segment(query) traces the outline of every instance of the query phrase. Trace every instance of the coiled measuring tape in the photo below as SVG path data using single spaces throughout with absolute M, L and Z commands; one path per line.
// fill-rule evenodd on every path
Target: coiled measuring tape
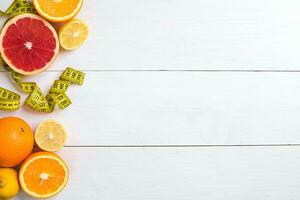
M 0 110 L 8 111 L 12 111 L 17 110 L 20 108 L 20 95 L 14 92 L 8 90 L 4 88 L 0 87 Z M 14 0 L 12 4 L 5 10 L 7 11 L 1 11 L 0 9 L 0 16 L 5 16 L 9 18 L 13 17 L 19 14 L 25 13 L 27 12 L 34 13 L 36 12 L 32 3 L 32 2 L 25 0 Z M 8 69 L 8 67 L 4 62 L 2 58 L 0 58 L 1 64 L 5 69 Z
M 47 113 L 51 113 L 54 109 L 56 104 L 60 109 L 64 109 L 73 103 L 66 94 L 66 93 L 70 85 L 73 84 L 82 85 L 86 75 L 82 72 L 74 69 L 68 66 L 61 75 L 58 80 L 55 80 L 50 89 L 48 95 L 44 96 L 37 84 L 34 82 L 23 82 L 23 78 L 24 76 L 16 72 L 12 71 L 8 66 L 3 67 L 8 71 L 11 72 L 11 76 L 14 81 L 20 88 L 23 92 L 29 94 L 24 103 L 25 109 L 35 111 Z M 4 88 L 0 88 L 0 110 L 11 111 L 20 109 L 20 96 L 17 94 Z
M 20 95 L 17 94 L 11 91 L 7 90 L 4 88 L 0 87 L 0 110 L 11 111 L 18 110 L 20 107 Z
M 45 97 L 38 86 L 35 82 L 22 82 L 23 75 L 13 71 L 12 69 L 8 67 L 0 56 L 0 63 L 6 71 L 11 72 L 11 77 L 20 88 L 23 92 L 29 94 L 24 103 L 24 107 L 29 110 L 47 113 L 53 112 L 56 104 L 58 105 L 60 109 L 64 109 L 73 103 L 71 101 L 66 94 L 68 88 L 72 84 L 82 85 L 84 81 L 85 75 L 83 72 L 74 69 L 69 67 L 62 73 L 58 80 L 55 80 L 49 92 Z M 0 110 L 8 111 L 12 111 L 20 109 L 20 95 L 17 94 L 4 88 L 0 87 Z M 10 18 L 20 14 L 27 13 L 36 13 L 35 9 L 31 1 L 25 0 L 14 0 L 13 2 L 5 12 L 0 11 L 0 16 L 6 16 Z

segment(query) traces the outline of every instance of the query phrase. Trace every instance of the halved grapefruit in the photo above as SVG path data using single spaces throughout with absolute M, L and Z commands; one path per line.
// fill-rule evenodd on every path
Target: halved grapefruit
M 2 30 L 0 37 L 0 51 L 3 58 L 10 68 L 17 72 L 21 74 L 28 75 L 32 75 L 37 74 L 45 70 L 52 64 L 56 57 L 59 51 L 59 43 L 57 34 L 54 28 L 47 21 L 36 15 L 32 14 L 22 14 L 13 18 L 6 23 Z

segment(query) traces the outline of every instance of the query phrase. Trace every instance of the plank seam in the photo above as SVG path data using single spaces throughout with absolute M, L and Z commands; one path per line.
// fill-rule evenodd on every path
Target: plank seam
M 222 148 L 227 147 L 231 148 L 236 147 L 300 147 L 300 144 L 247 144 L 243 145 L 66 145 L 63 147 L 71 148 L 75 147 L 86 148 L 216 148 L 220 147 Z
M 240 72 L 244 73 L 248 72 L 255 73 L 294 73 L 300 73 L 300 70 L 82 70 L 80 71 L 87 72 L 222 72 L 227 72 L 240 73 Z M 43 72 L 46 73 L 62 72 L 65 70 L 50 70 Z M 0 73 L 8 73 L 8 72 L 1 70 L 0 69 Z

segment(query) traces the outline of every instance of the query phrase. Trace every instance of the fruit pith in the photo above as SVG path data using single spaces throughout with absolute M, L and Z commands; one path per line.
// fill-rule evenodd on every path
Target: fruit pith
M 35 8 L 40 15 L 46 19 L 52 22 L 65 22 L 75 17 L 75 16 L 80 10 L 82 6 L 83 2 L 83 0 L 33 0 L 33 1 Z
M 21 14 L 8 21 L 3 28 L 0 37 L 0 51 L 3 58 L 6 63 L 15 71 L 25 75 L 30 75 L 39 73 L 43 71 L 50 66 L 55 59 L 57 55 L 59 50 L 59 46 L 57 34 L 53 27 L 45 20 L 38 16 L 33 14 Z
M 64 161 L 54 153 L 46 152 L 38 152 L 28 157 L 22 165 L 20 170 L 19 175 L 20 184 L 24 192 L 34 197 L 39 198 L 48 198 L 53 196 L 60 192 L 66 185 L 68 180 L 69 174 L 68 169 Z

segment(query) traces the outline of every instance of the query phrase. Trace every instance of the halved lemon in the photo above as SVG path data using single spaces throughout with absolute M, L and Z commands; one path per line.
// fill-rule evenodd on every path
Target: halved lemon
M 59 33 L 59 40 L 60 44 L 64 49 L 69 50 L 73 50 L 79 47 L 84 43 L 88 36 L 89 32 L 88 26 L 82 21 L 78 19 L 73 19 L 60 28 Z
M 46 151 L 53 152 L 60 150 L 64 145 L 66 141 L 67 137 L 67 134 L 63 126 L 59 123 L 53 120 L 48 120 L 43 122 L 38 126 L 38 127 L 35 134 L 35 139 L 36 143 L 41 149 Z
M 32 154 L 29 158 L 28 157 L 22 165 L 19 173 L 19 177 L 20 185 L 24 192 L 33 197 L 38 198 L 48 198 L 53 196 L 61 192 L 66 185 L 68 181 L 69 175 L 69 171 L 67 166 L 65 162 L 59 157 L 56 154 L 48 152 L 40 152 Z
M 33 0 L 33 3 L 38 13 L 43 17 L 52 22 L 63 22 L 68 21 L 76 16 L 76 15 L 80 10 L 82 6 L 83 2 L 83 0 Z

